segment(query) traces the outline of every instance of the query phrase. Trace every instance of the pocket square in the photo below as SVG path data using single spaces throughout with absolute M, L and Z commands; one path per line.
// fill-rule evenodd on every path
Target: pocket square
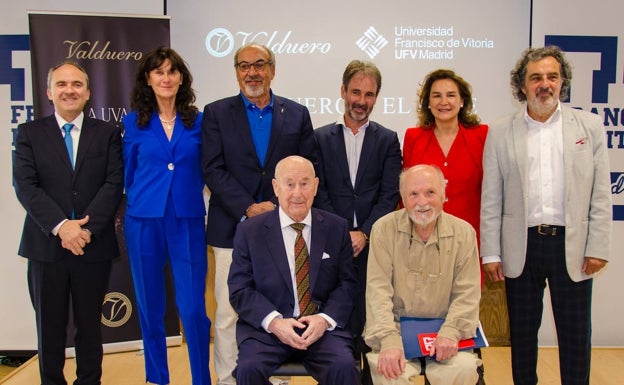
M 330 255 L 324 252 L 322 256 L 322 259 L 327 259 L 331 258 Z

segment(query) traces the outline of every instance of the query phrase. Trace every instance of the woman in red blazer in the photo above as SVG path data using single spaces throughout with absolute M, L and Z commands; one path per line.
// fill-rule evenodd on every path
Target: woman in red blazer
M 418 127 L 407 129 L 404 139 L 403 150 L 403 169 L 422 163 L 436 165 L 441 169 L 447 181 L 444 211 L 463 219 L 470 223 L 476 231 L 479 241 L 479 227 L 481 192 L 481 184 L 483 172 L 482 163 L 483 150 L 488 127 L 480 123 L 478 116 L 472 111 L 473 105 L 471 86 L 462 78 L 451 70 L 439 69 L 427 74 L 419 93 Z

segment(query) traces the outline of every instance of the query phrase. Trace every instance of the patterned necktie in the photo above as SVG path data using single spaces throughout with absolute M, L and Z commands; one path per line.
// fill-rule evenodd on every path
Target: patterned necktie
M 314 314 L 316 309 L 315 303 L 311 301 L 309 286 L 309 253 L 302 232 L 305 225 L 304 223 L 295 223 L 290 225 L 297 233 L 295 244 L 295 273 L 296 277 L 298 301 L 299 301 L 300 316 L 304 316 Z
M 73 150 L 73 142 L 72 137 L 70 133 L 72 129 L 75 125 L 71 123 L 65 123 L 62 128 L 65 132 L 64 141 L 68 152 L 71 165 L 74 167 Z

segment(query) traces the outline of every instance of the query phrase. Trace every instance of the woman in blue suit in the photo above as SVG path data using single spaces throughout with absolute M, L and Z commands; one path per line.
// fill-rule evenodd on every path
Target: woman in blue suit
M 132 112 L 124 117 L 123 155 L 125 167 L 125 187 L 127 198 L 125 225 L 125 237 L 134 284 L 144 345 L 146 378 L 147 383 L 164 385 L 169 383 L 164 318 L 166 305 L 164 268 L 169 262 L 174 278 L 176 303 L 187 341 L 193 385 L 210 385 L 209 358 L 210 321 L 206 315 L 204 295 L 207 264 L 204 224 L 205 208 L 203 197 L 204 184 L 201 171 L 201 114 L 196 107 L 191 74 L 182 58 L 172 48 L 160 47 L 148 54 L 140 63 L 131 97 Z

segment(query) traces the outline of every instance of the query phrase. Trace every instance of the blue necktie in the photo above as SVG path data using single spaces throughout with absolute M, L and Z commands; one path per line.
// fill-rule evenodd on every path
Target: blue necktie
M 74 167 L 73 150 L 73 142 L 72 137 L 70 133 L 71 129 L 75 126 L 71 123 L 65 123 L 62 128 L 65 132 L 64 140 L 68 152 L 71 165 Z

